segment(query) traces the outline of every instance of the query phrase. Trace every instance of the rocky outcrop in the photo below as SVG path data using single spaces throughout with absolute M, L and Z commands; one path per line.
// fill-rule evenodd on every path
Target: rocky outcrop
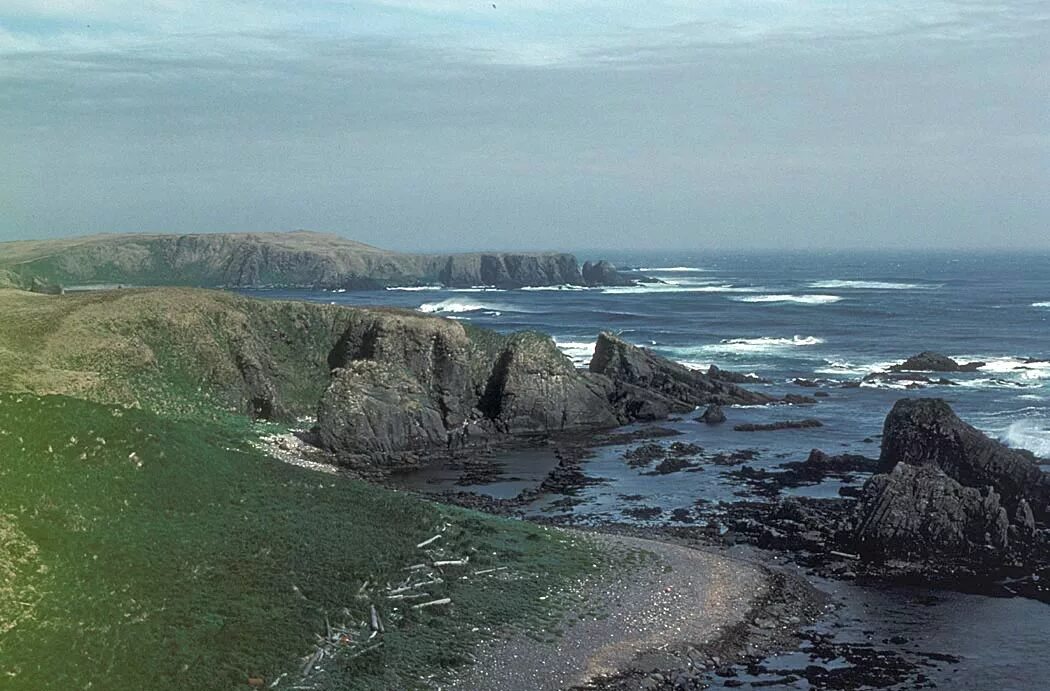
M 708 367 L 707 374 L 708 377 L 715 380 L 738 384 L 753 383 L 768 383 L 768 380 L 763 379 L 753 374 L 743 374 L 722 369 L 713 364 Z
M 604 260 L 601 260 L 596 262 L 586 261 L 583 265 L 581 273 L 584 284 L 588 286 L 625 286 L 634 285 L 635 281 L 620 274 L 612 263 Z
M 864 487 L 849 526 L 856 549 L 863 557 L 877 561 L 893 559 L 928 563 L 936 559 L 985 568 L 1011 560 L 1020 563 L 1035 555 L 1034 545 L 1046 542 L 1047 533 L 1038 526 L 1047 519 L 1050 496 L 1050 479 L 1027 454 L 1006 447 L 960 420 L 946 403 L 939 399 L 907 399 L 898 401 L 886 419 L 878 473 Z
M 437 284 L 452 287 L 492 285 L 504 288 L 584 283 L 577 259 L 571 254 L 548 252 L 504 252 L 448 254 L 407 254 L 388 251 L 332 235 L 300 231 L 291 233 L 155 235 L 107 235 L 49 241 L 0 243 L 0 269 L 10 283 L 27 288 L 34 284 L 58 286 L 99 285 L 234 287 L 305 287 L 339 289 L 374 289 L 390 286 Z M 590 263 L 591 285 L 623 285 L 633 283 L 616 272 L 609 262 Z
M 901 463 L 889 473 L 875 476 L 865 485 L 854 520 L 856 549 L 865 558 L 879 560 L 890 558 L 923 561 L 938 557 L 956 560 L 1000 560 L 1008 555 L 1010 518 L 998 493 L 990 487 L 979 489 L 962 485 L 933 465 L 915 466 Z
M 986 364 L 982 362 L 973 362 L 962 364 L 942 354 L 931 351 L 924 351 L 907 359 L 903 363 L 889 367 L 889 372 L 973 372 Z
M 688 412 L 701 405 L 716 403 L 720 405 L 748 405 L 769 403 L 775 401 L 770 397 L 744 389 L 734 384 L 712 379 L 703 373 L 663 358 L 647 349 L 634 346 L 608 333 L 601 333 L 597 340 L 594 354 L 589 365 L 589 371 L 607 378 L 611 383 L 610 399 L 618 409 L 621 419 L 653 419 L 664 417 L 673 412 Z
M 499 442 L 515 435 L 550 434 L 607 428 L 637 420 L 655 419 L 705 403 L 765 403 L 771 399 L 725 383 L 709 381 L 706 377 L 608 335 L 601 336 L 595 353 L 602 355 L 589 371 L 578 370 L 547 336 L 530 332 L 504 336 L 451 321 L 409 313 L 369 311 L 354 319 L 328 358 L 334 375 L 317 411 L 320 443 L 331 451 L 380 463 L 417 462 L 425 456 L 448 453 L 476 444 Z
M 1043 472 L 1029 453 L 1009 448 L 962 421 L 944 400 L 938 399 L 905 399 L 897 402 L 885 420 L 879 471 L 888 472 L 899 464 L 936 466 L 962 485 L 969 487 L 993 486 L 1011 509 L 1023 498 L 1027 501 L 1038 518 L 1045 521 L 1050 513 L 1050 476 Z
M 717 425 L 726 422 L 727 418 L 721 406 L 717 404 L 712 404 L 707 407 L 702 415 L 697 418 L 697 421 L 703 422 L 709 425 Z

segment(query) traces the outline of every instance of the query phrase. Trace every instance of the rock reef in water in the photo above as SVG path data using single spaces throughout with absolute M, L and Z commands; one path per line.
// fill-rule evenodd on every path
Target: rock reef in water
M 504 252 L 449 254 L 410 254 L 388 251 L 334 235 L 299 231 L 290 233 L 199 234 L 180 235 L 104 235 L 57 240 L 0 243 L 0 282 L 27 288 L 36 284 L 57 286 L 103 285 L 231 287 L 244 288 L 275 287 L 304 287 L 338 289 L 375 289 L 388 286 L 439 285 L 450 287 L 493 286 L 507 288 L 585 283 L 577 258 L 570 254 L 549 252 Z M 630 285 L 634 282 L 618 273 L 611 263 L 600 261 L 589 267 L 591 285 Z
M 857 551 L 866 558 L 876 560 L 896 559 L 921 562 L 938 559 L 977 564 L 1023 563 L 1032 558 L 1046 562 L 1050 533 L 1041 527 L 1050 515 L 1050 478 L 1028 454 L 1004 446 L 959 419 L 947 404 L 941 399 L 907 399 L 898 401 L 886 419 L 878 474 L 866 483 L 850 523 Z
M 889 367 L 889 372 L 974 372 L 987 363 L 981 362 L 960 363 L 955 360 L 937 352 L 925 351 L 907 359 L 902 363 Z

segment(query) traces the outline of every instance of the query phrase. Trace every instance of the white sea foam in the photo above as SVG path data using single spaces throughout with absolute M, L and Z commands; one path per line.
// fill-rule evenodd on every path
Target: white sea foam
M 463 293 L 494 292 L 506 292 L 506 289 L 498 288 L 494 286 L 474 286 L 467 288 L 457 288 L 449 289 L 450 292 Z
M 863 376 L 872 372 L 881 371 L 885 371 L 891 366 L 899 361 L 853 362 L 847 360 L 831 358 L 825 360 L 826 366 L 815 369 L 813 373 L 840 376 Z
M 593 289 L 586 286 L 575 285 L 571 284 L 561 284 L 563 285 L 543 286 L 525 286 L 520 289 L 524 291 L 587 291 Z
M 1031 307 L 1042 308 L 1050 308 L 1050 301 L 1046 301 L 1044 302 L 1038 302 L 1032 303 Z
M 430 314 L 462 314 L 478 312 L 482 312 L 498 317 L 502 312 L 509 309 L 504 305 L 480 302 L 457 298 L 450 298 L 439 302 L 425 303 L 418 308 L 419 311 Z
M 1023 358 L 1009 357 L 997 357 L 991 358 L 962 356 L 954 359 L 961 362 L 980 361 L 986 362 L 983 366 L 979 368 L 980 372 L 1002 375 L 1030 381 L 1050 379 L 1050 362 L 1045 361 L 1027 362 Z
M 704 272 L 709 270 L 697 267 L 675 266 L 673 267 L 645 267 L 638 269 L 639 272 L 660 273 L 675 273 L 698 272 Z
M 756 303 L 786 303 L 808 305 L 818 305 L 835 303 L 843 299 L 841 296 L 834 295 L 812 294 L 806 294 L 802 295 L 794 294 L 769 294 L 762 295 L 739 297 L 733 299 L 741 302 Z
M 556 346 L 578 366 L 585 365 L 589 363 L 594 353 L 595 345 L 594 341 L 585 342 L 575 341 L 556 341 Z
M 709 344 L 690 349 L 691 352 L 700 353 L 764 353 L 787 350 L 793 348 L 819 345 L 825 343 L 824 339 L 812 336 L 802 336 L 796 335 L 789 338 L 777 337 L 739 338 L 723 340 L 716 344 Z
M 882 290 L 896 290 L 929 289 L 940 287 L 940 285 L 928 285 L 912 283 L 879 281 L 849 280 L 843 280 L 836 279 L 811 282 L 808 287 L 820 289 L 859 289 Z
M 999 439 L 1011 447 L 1026 449 L 1040 457 L 1050 458 L 1050 421 L 1027 418 L 1011 423 Z
M 636 294 L 659 293 L 748 293 L 755 292 L 761 288 L 741 286 L 736 286 L 729 284 L 711 284 L 707 282 L 689 282 L 685 281 L 650 283 L 633 286 L 626 286 L 610 287 L 602 289 L 602 294 Z
M 429 291 L 435 291 L 444 290 L 444 287 L 439 285 L 427 285 L 425 286 L 404 286 L 386 287 L 385 290 L 390 291 L 418 292 Z

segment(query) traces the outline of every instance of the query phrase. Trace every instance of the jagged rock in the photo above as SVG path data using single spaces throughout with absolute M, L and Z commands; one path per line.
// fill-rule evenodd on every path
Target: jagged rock
M 865 486 L 853 519 L 856 549 L 865 558 L 874 560 L 897 559 L 922 561 L 937 557 L 959 560 L 1000 560 L 1006 555 L 1009 545 L 1008 534 L 1009 522 L 1006 508 L 1001 505 L 999 494 L 989 487 L 980 490 L 962 485 L 934 465 L 914 466 L 901 463 L 889 473 L 875 476 Z
M 697 420 L 710 425 L 714 425 L 724 423 L 727 419 L 722 407 L 717 404 L 710 404 L 702 415 L 697 418 Z
M 973 372 L 986 364 L 982 362 L 973 362 L 962 364 L 942 354 L 931 351 L 925 351 L 907 359 L 903 363 L 891 366 L 888 371 L 895 372 L 912 372 L 916 371 L 925 372 Z
M 715 380 L 738 384 L 753 383 L 769 383 L 768 380 L 759 377 L 753 374 L 743 374 L 722 369 L 713 364 L 708 367 L 707 374 L 708 377 Z
M 336 372 L 320 406 L 318 419 L 321 442 L 325 447 L 353 455 L 367 456 L 371 460 L 387 463 L 404 462 L 415 452 L 447 447 L 449 436 L 438 403 L 409 371 L 402 367 L 375 361 L 357 361 Z
M 799 429 L 814 428 L 824 426 L 821 421 L 814 419 L 805 419 L 803 420 L 793 420 L 779 421 L 771 423 L 750 423 L 740 424 L 733 427 L 734 431 L 745 432 L 768 431 L 776 431 L 790 429 Z
M 606 428 L 633 421 L 655 419 L 710 401 L 764 403 L 771 399 L 726 383 L 718 382 L 623 342 L 600 336 L 595 355 L 604 354 L 606 366 L 580 372 L 547 336 L 533 332 L 504 336 L 452 321 L 395 311 L 369 311 L 353 317 L 327 359 L 335 374 L 318 407 L 319 437 L 324 448 L 351 456 L 373 457 L 383 463 L 409 461 L 425 452 L 430 457 L 513 435 L 558 433 Z
M 940 399 L 905 399 L 897 402 L 885 420 L 880 461 L 880 472 L 888 472 L 899 464 L 936 466 L 962 485 L 969 487 L 992 486 L 1003 498 L 1005 504 L 1013 510 L 1023 498 L 1037 519 L 1046 520 L 1050 514 L 1050 476 L 1043 472 L 1030 454 L 1007 447 L 959 419 L 946 402 Z
M 590 372 L 604 376 L 612 381 L 614 388 L 614 402 L 625 412 L 627 418 L 643 419 L 654 410 L 665 415 L 669 412 L 687 412 L 700 405 L 715 403 L 722 405 L 770 403 L 775 399 L 744 389 L 731 383 L 714 380 L 702 373 L 688 368 L 659 356 L 647 349 L 634 346 L 608 333 L 602 333 L 598 337 L 594 354 L 589 366 Z
M 494 421 L 498 429 L 507 433 L 547 432 L 614 427 L 620 422 L 609 406 L 604 382 L 589 377 L 577 371 L 569 359 L 559 351 L 551 338 L 533 333 L 514 335 L 498 357 L 478 406 L 482 414 Z
M 590 286 L 625 286 L 634 285 L 635 281 L 620 274 L 612 263 L 604 260 L 601 260 L 596 262 L 586 261 L 583 265 L 581 272 L 584 284 Z

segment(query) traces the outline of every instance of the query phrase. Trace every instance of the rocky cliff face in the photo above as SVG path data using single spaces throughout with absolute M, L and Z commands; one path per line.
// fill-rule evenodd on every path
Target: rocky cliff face
M 33 280 L 56 285 L 82 285 L 103 284 L 237 287 L 294 286 L 357 289 L 371 289 L 394 285 L 439 284 L 451 287 L 493 285 L 505 288 L 584 283 L 580 268 L 574 255 L 561 253 L 530 253 L 406 254 L 383 250 L 335 236 L 308 232 L 287 233 L 168 235 L 117 235 L 42 242 L 0 243 L 0 270 L 6 269 L 12 282 L 27 287 Z M 605 262 L 597 284 L 630 284 Z
M 604 428 L 644 419 L 653 419 L 708 403 L 763 403 L 773 400 L 730 384 L 715 381 L 608 335 L 600 336 L 590 371 L 578 371 L 547 336 L 528 332 L 504 336 L 476 329 L 466 330 L 462 323 L 400 313 L 373 313 L 352 325 L 332 353 L 333 379 L 320 404 L 318 418 L 322 446 L 342 454 L 379 463 L 411 462 L 474 444 L 498 441 L 514 435 L 545 434 Z
M 899 559 L 922 562 L 931 560 L 1000 565 L 1008 561 L 1046 560 L 1045 545 L 1050 544 L 1050 532 L 1041 527 L 1050 510 L 1050 479 L 1028 454 L 1008 448 L 960 420 L 947 404 L 941 399 L 907 399 L 899 401 L 886 418 L 879 472 L 865 486 L 850 523 L 857 550 L 867 558 L 876 560 Z

